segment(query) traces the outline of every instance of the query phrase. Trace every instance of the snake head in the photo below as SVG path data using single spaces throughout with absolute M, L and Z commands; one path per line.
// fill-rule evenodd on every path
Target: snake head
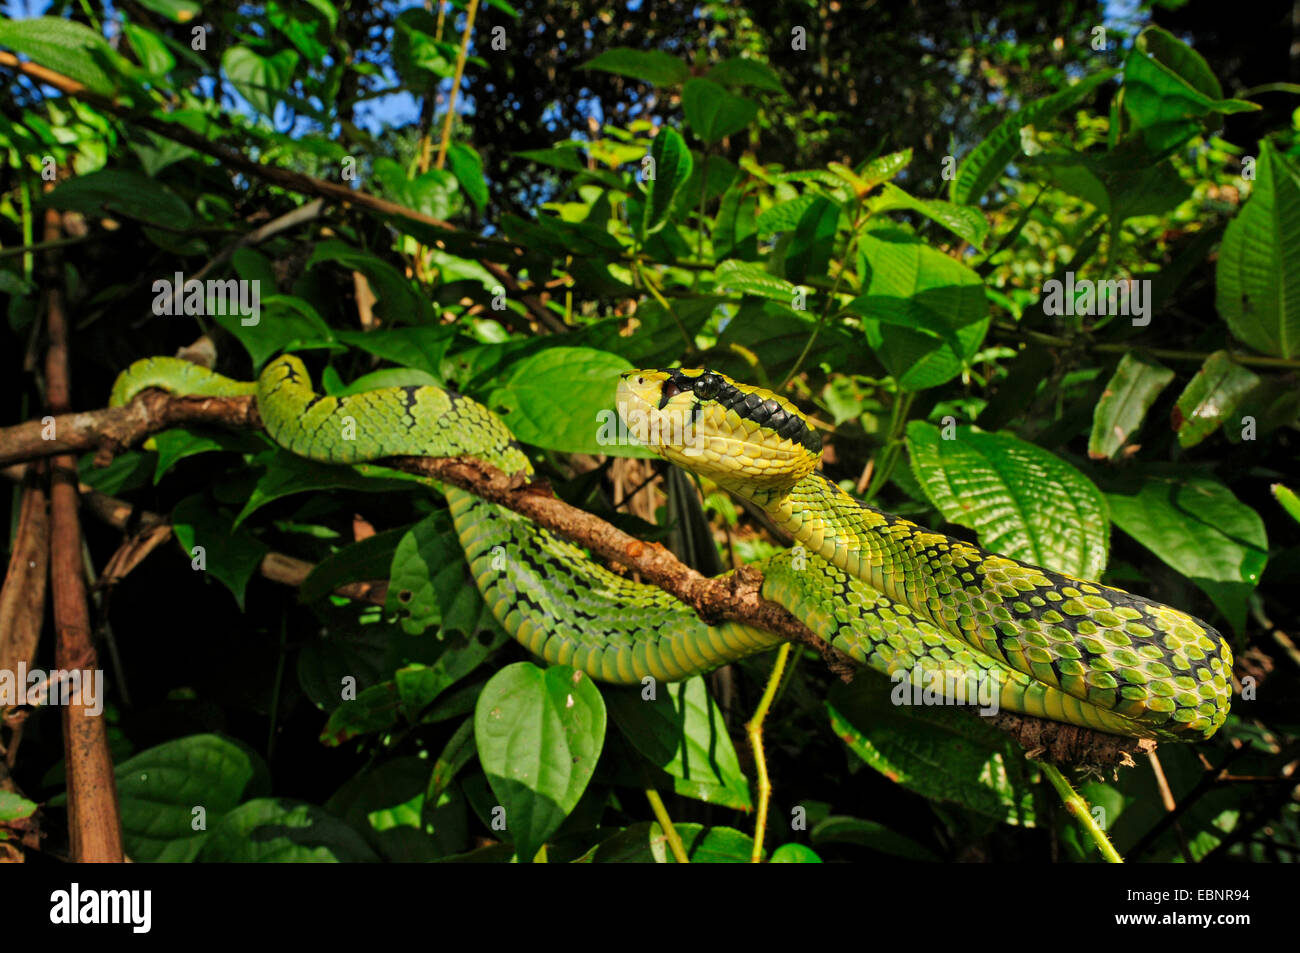
M 821 436 L 791 402 L 767 389 L 741 384 L 718 372 L 705 369 L 647 369 L 623 373 L 618 388 L 616 405 L 623 422 L 637 439 L 665 459 L 728 487 L 787 487 L 814 470 L 820 458 Z

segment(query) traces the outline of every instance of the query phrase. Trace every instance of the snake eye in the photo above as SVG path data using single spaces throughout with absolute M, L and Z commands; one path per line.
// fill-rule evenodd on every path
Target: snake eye
M 716 395 L 721 385 L 721 382 L 717 375 L 710 373 L 704 373 L 694 383 L 692 390 L 696 396 L 702 399 L 711 399 Z

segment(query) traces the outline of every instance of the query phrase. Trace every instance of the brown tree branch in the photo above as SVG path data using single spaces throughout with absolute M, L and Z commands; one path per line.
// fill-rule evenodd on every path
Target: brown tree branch
M 123 862 L 124 851 L 114 771 L 100 699 L 87 699 L 80 684 L 62 706 L 63 715 L 70 853 L 76 862 Z M 82 558 L 82 536 L 79 522 L 76 459 L 70 454 L 59 454 L 52 459 L 50 575 L 56 637 L 55 665 L 64 672 L 97 673 L 99 667 L 93 642 Z M 69 326 L 64 308 L 58 259 L 52 253 L 46 261 L 45 288 L 48 343 L 46 366 L 46 401 L 52 412 L 65 412 L 70 408 Z M 45 241 L 61 238 L 60 213 L 51 209 L 46 212 Z M 101 705 L 97 713 L 93 701 Z
M 611 562 L 619 563 L 683 601 L 710 623 L 729 620 L 760 627 L 816 649 L 833 671 L 847 682 L 859 668 L 782 607 L 761 597 L 763 578 L 759 571 L 743 567 L 731 576 L 707 578 L 687 566 L 660 545 L 646 543 L 553 496 L 543 484 L 529 484 L 471 458 L 394 457 L 384 461 L 384 465 L 447 482 L 514 511 Z M 261 428 L 254 398 L 185 398 L 147 390 L 129 406 L 55 418 L 56 441 L 41 440 L 33 423 L 0 430 L 0 463 L 47 456 L 57 447 L 98 451 L 104 462 L 120 449 L 177 423 L 213 423 L 238 429 Z M 1133 765 L 1133 755 L 1155 748 L 1154 741 L 1122 737 L 1003 711 L 990 720 L 1036 756 L 1093 769 Z M 269 554 L 258 570 L 269 579 L 296 586 L 309 574 L 312 564 L 279 554 Z M 384 604 L 384 582 L 357 582 L 336 590 L 346 597 Z M 88 505 L 109 514 L 114 525 L 125 525 L 131 507 L 108 496 Z

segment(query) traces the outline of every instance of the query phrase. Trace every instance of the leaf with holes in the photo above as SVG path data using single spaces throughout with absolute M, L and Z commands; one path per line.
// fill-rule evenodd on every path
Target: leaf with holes
M 907 442 L 914 472 L 929 498 L 948 521 L 975 529 L 984 548 L 1027 563 L 1084 579 L 1097 579 L 1106 565 L 1108 533 L 1106 501 L 1095 485 L 1073 466 L 1045 450 L 1008 434 L 989 434 L 970 427 L 957 427 L 955 439 L 943 439 L 938 427 L 923 421 L 912 421 L 907 428 Z

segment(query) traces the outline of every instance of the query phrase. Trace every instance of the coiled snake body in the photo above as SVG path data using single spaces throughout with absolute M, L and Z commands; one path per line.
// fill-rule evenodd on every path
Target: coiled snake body
M 917 686 L 992 684 L 996 704 L 1005 709 L 1124 735 L 1190 740 L 1211 736 L 1226 719 L 1230 701 L 1231 650 L 1216 630 L 1185 613 L 1124 591 L 1037 568 L 934 532 L 856 501 L 819 473 L 820 437 L 800 412 L 781 396 L 707 370 L 629 371 L 618 385 L 618 409 L 631 431 L 657 453 L 756 503 L 798 542 L 794 550 L 763 561 L 764 596 L 782 604 L 813 631 L 861 664 Z M 782 643 L 780 636 L 732 622 L 710 627 L 675 596 L 607 571 L 578 548 L 510 511 L 450 486 L 445 491 L 457 534 L 481 594 L 504 629 L 533 653 L 554 664 L 568 664 L 604 681 L 635 684 L 646 677 L 677 681 Z M 386 388 L 340 397 L 316 395 L 301 360 L 288 354 L 269 363 L 256 382 L 237 382 L 176 358 L 137 361 L 115 382 L 111 404 L 121 405 L 149 386 L 200 397 L 254 394 L 269 435 L 286 450 L 316 460 L 344 465 L 398 455 L 471 456 L 511 474 L 532 474 L 531 464 L 503 422 L 472 400 L 432 386 Z

